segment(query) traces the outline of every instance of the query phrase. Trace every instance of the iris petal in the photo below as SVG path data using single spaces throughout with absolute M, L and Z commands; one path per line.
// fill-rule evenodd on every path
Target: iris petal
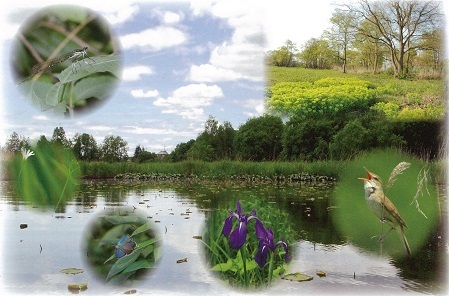
M 242 211 L 240 202 L 237 200 L 236 205 L 237 210 L 237 214 L 240 216 L 241 215 L 241 211 Z
M 269 249 L 270 248 L 263 243 L 261 241 L 259 245 L 258 251 L 255 256 L 255 258 L 254 258 L 259 267 L 262 268 L 265 266 L 268 254 Z
M 230 244 L 232 248 L 237 249 L 241 247 L 246 241 L 246 234 L 247 236 L 246 227 L 246 223 L 244 222 L 240 222 L 239 220 L 239 226 L 233 230 L 230 236 Z
M 257 218 L 255 228 L 256 234 L 259 239 L 264 239 L 266 236 L 266 231 L 262 222 L 258 219 Z
M 225 236 L 229 236 L 230 233 L 232 229 L 232 220 L 233 216 L 230 216 L 226 218 L 223 226 L 222 233 Z

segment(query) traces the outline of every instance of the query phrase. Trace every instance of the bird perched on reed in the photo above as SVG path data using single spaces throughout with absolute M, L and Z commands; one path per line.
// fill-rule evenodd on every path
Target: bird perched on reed
M 365 198 L 370 209 L 380 220 L 382 223 L 386 223 L 392 228 L 387 233 L 380 238 L 381 241 L 391 230 L 395 229 L 403 243 L 408 255 L 411 255 L 411 251 L 406 237 L 404 231 L 404 227 L 408 227 L 406 223 L 399 213 L 397 209 L 392 202 L 388 199 L 383 190 L 382 186 L 382 182 L 379 176 L 369 171 L 365 168 L 368 178 L 358 178 L 364 182 Z

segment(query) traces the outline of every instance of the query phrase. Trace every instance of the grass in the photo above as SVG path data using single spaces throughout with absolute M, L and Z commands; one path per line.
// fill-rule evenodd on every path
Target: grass
M 317 80 L 329 77 L 350 77 L 369 81 L 377 88 L 382 88 L 386 87 L 391 90 L 388 96 L 382 96 L 381 99 L 389 102 L 393 102 L 401 106 L 408 105 L 423 105 L 441 106 L 445 104 L 444 92 L 444 81 L 441 79 L 436 80 L 414 79 L 394 79 L 391 75 L 383 74 L 362 73 L 352 72 L 344 73 L 340 71 L 323 69 L 323 70 L 299 68 L 300 67 L 289 67 L 291 68 L 269 66 L 267 69 L 267 86 L 269 87 L 280 82 L 313 82 Z

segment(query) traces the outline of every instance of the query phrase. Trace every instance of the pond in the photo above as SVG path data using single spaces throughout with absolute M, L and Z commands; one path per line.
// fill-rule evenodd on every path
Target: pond
M 235 201 L 239 199 L 245 212 L 250 213 L 249 201 L 253 199 L 263 201 L 262 205 L 278 208 L 289 217 L 288 222 L 296 234 L 295 241 L 290 247 L 294 255 L 286 273 L 300 272 L 313 277 L 312 281 L 302 282 L 279 280 L 269 287 L 256 291 L 264 295 L 280 295 L 338 293 L 358 294 L 375 292 L 392 294 L 423 293 L 444 293 L 446 289 L 446 256 L 443 226 L 447 216 L 446 209 L 441 211 L 443 218 L 420 248 L 414 248 L 413 257 L 398 257 L 367 250 L 351 242 L 351 238 L 338 229 L 332 215 L 339 209 L 332 196 L 338 184 L 330 182 L 317 182 L 292 185 L 282 184 L 257 184 L 233 182 L 208 182 L 194 183 L 182 182 L 162 183 L 104 181 L 84 181 L 80 189 L 68 203 L 56 211 L 30 207 L 13 194 L 11 181 L 1 181 L 2 192 L 0 203 L 2 222 L 0 281 L 5 294 L 67 294 L 71 293 L 92 294 L 154 293 L 159 294 L 204 294 L 221 295 L 238 294 L 242 291 L 231 288 L 216 274 L 211 271 L 205 260 L 205 247 L 201 239 L 204 235 L 206 222 L 212 213 L 219 211 L 235 210 Z M 135 282 L 116 285 L 104 281 L 88 261 L 90 249 L 86 249 L 86 241 L 95 222 L 107 211 L 125 211 L 135 212 L 151 221 L 155 232 L 161 239 L 161 255 L 154 269 Z M 68 284 L 87 283 L 87 289 L 80 291 L 68 290 Z M 68 268 L 83 269 L 81 274 L 65 274 L 60 271 Z M 441 204 L 445 206 L 444 190 L 439 190 Z M 317 271 L 323 271 L 325 276 L 318 276 Z M 373 238 L 373 245 L 378 245 L 377 239 Z M 393 240 L 397 239 L 396 234 L 390 234 Z M 363 199 L 363 188 L 359 196 Z M 366 234 L 370 238 L 375 234 Z

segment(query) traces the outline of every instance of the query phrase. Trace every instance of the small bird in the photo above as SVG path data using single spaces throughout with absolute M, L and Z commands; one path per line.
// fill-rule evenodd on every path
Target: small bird
M 365 197 L 369 207 L 374 214 L 379 218 L 382 223 L 387 223 L 391 228 L 386 234 L 381 237 L 381 241 L 394 228 L 403 242 L 406 250 L 409 256 L 411 255 L 410 248 L 406 237 L 404 231 L 404 227 L 408 227 L 406 223 L 399 213 L 397 209 L 394 205 L 386 196 L 383 191 L 382 186 L 382 182 L 379 176 L 369 171 L 365 168 L 368 178 L 357 178 L 360 180 L 364 181 Z

